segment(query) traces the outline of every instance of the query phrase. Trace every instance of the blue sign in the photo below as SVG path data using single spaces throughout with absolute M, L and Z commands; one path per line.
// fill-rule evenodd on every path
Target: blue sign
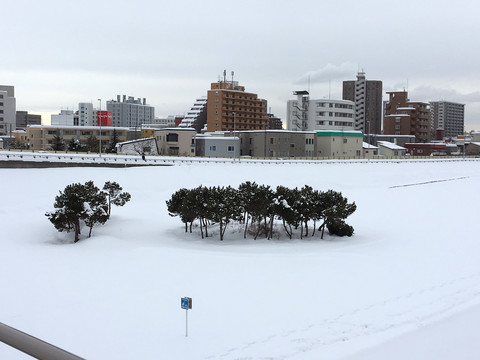
M 188 310 L 189 308 L 189 298 L 185 297 L 183 298 L 181 298 L 181 308 L 184 309 Z

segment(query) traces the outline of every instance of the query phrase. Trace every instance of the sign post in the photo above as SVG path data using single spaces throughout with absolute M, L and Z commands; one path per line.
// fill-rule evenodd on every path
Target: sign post
M 182 299 L 181 297 L 181 308 L 186 310 L 186 335 L 184 336 L 188 337 L 188 310 L 191 309 L 192 309 L 192 298 L 187 297 L 183 297 Z

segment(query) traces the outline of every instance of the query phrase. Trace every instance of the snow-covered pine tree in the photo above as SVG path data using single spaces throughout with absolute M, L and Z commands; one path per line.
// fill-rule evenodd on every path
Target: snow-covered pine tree
M 103 190 L 105 194 L 107 199 L 107 206 L 108 204 L 107 212 L 109 216 L 111 212 L 112 205 L 123 206 L 131 199 L 131 195 L 127 192 L 122 192 L 123 188 L 116 182 L 107 181 L 104 185 Z

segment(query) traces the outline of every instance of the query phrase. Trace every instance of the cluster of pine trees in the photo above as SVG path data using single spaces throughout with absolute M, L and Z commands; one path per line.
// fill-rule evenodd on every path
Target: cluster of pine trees
M 326 227 L 330 234 L 341 236 L 351 236 L 354 231 L 353 227 L 345 223 L 345 219 L 356 210 L 356 203 L 351 203 L 339 192 L 331 190 L 323 192 L 306 185 L 300 189 L 296 188 L 292 189 L 280 185 L 274 190 L 270 186 L 260 185 L 248 181 L 243 183 L 236 189 L 230 186 L 224 187 L 208 187 L 202 186 L 192 189 L 183 188 L 174 193 L 166 203 L 170 216 L 179 216 L 185 225 L 185 232 L 192 231 L 192 226 L 195 221 L 199 222 L 202 238 L 208 237 L 208 226 L 212 224 L 219 224 L 220 241 L 224 239 L 224 235 L 228 224 L 235 223 L 244 224 L 244 239 L 249 232 L 256 239 L 261 234 L 270 240 L 273 235 L 273 227 L 275 219 L 281 221 L 283 228 L 291 240 L 294 231 L 300 229 L 300 237 L 314 236 L 318 226 L 322 239 Z
M 102 190 L 95 186 L 93 181 L 88 181 L 84 184 L 76 183 L 68 185 L 55 199 L 54 207 L 56 210 L 45 214 L 59 232 L 67 231 L 66 232 L 74 231 L 75 235 L 75 243 L 79 241 L 79 236 L 81 232 L 81 226 L 83 222 L 89 229 L 89 236 L 90 238 L 94 224 L 104 224 L 110 217 L 112 205 L 122 206 L 131 199 L 131 195 L 127 192 L 122 192 L 122 188 L 117 182 L 106 182 Z

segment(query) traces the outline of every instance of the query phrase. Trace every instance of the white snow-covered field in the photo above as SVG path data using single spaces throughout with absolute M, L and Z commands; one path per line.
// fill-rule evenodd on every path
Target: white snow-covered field
M 480 359 L 480 256 L 479 215 L 480 161 L 438 161 L 432 162 L 277 164 L 183 164 L 167 167 L 126 168 L 0 169 L 0 321 L 88 359 L 442 359 Z M 336 189 L 359 207 L 346 221 L 356 229 L 352 238 L 319 237 L 304 239 L 244 240 L 242 230 L 231 228 L 221 243 L 217 234 L 203 241 L 198 234 L 185 234 L 180 219 L 168 217 L 165 202 L 180 187 L 236 185 L 248 180 L 270 185 L 302 186 L 308 184 L 319 190 Z M 124 208 L 114 208 L 109 222 L 93 229 L 93 237 L 72 245 L 73 234 L 58 233 L 43 214 L 53 209 L 54 196 L 68 184 L 93 180 L 100 187 L 106 181 L 118 181 L 133 197 Z M 0 342 L 0 359 L 28 359 L 30 358 Z M 185 311 L 179 307 L 182 296 L 193 297 L 193 309 L 188 312 L 189 334 L 185 338 Z

